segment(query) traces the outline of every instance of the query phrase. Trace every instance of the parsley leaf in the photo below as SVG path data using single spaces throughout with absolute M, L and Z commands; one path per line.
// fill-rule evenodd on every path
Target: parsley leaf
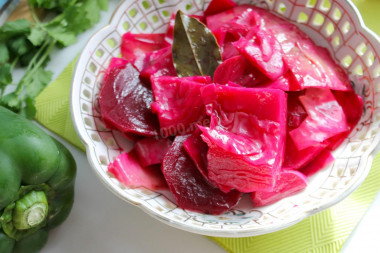
M 0 65 L 0 89 L 4 88 L 4 87 L 12 82 L 11 65 L 7 63 L 6 64 Z
M 22 19 L 5 23 L 0 29 L 0 104 L 28 118 L 32 118 L 36 115 L 35 98 L 48 84 L 52 78 L 52 72 L 45 70 L 46 65 L 50 58 L 50 54 L 54 48 L 58 48 L 65 47 L 74 43 L 77 41 L 77 36 L 99 21 L 101 10 L 106 10 L 108 7 L 108 0 L 28 0 L 34 22 L 33 24 L 26 20 Z M 13 69 L 26 66 L 24 74 L 19 82 L 15 84 L 15 88 L 8 91 L 7 86 L 12 85 L 12 73 Z M 44 8 L 47 13 L 51 17 L 50 21 L 41 21 L 35 13 L 34 8 Z
M 91 23 L 89 19 L 85 18 L 87 14 L 86 10 L 83 8 L 79 8 L 76 6 L 70 6 L 72 7 L 66 9 L 64 13 L 64 19 L 66 20 L 67 24 L 67 30 L 70 31 L 74 32 L 75 34 L 79 34 L 84 31 L 91 27 Z
M 51 0 L 29 0 L 29 4 L 32 6 L 39 8 L 52 9 L 58 6 L 57 3 L 57 1 Z
M 25 36 L 17 36 L 19 37 L 11 38 L 7 41 L 7 44 L 8 48 L 13 55 L 15 57 L 20 56 L 28 52 L 32 48 L 32 44 L 29 42 Z
M 30 22 L 25 19 L 21 19 L 19 20 L 6 22 L 0 29 L 0 40 L 5 40 L 7 39 L 15 36 L 18 35 L 28 34 L 30 31 Z
M 14 92 L 12 92 L 2 97 L 2 99 L 0 102 L 1 105 L 6 107 L 11 110 L 15 112 L 17 112 L 19 111 L 21 106 L 21 102 L 18 97 L 16 93 Z
M 100 17 L 100 6 L 99 6 L 97 1 L 91 0 L 84 0 L 83 2 L 83 6 L 82 6 L 86 13 L 86 14 L 85 18 L 89 20 L 91 25 L 96 23 L 99 21 Z
M 48 85 L 52 78 L 53 73 L 50 71 L 45 70 L 42 68 L 38 68 L 40 69 L 37 69 L 32 78 L 27 84 L 26 82 L 26 93 L 28 97 L 33 98 L 35 97 Z
M 97 2 L 101 10 L 106 11 L 108 8 L 108 0 L 97 0 Z
M 28 37 L 27 37 L 30 42 L 35 46 L 37 46 L 41 45 L 44 40 L 46 36 L 45 32 L 42 30 L 37 26 L 33 27 L 35 28 L 32 28 L 31 32 Z
M 29 119 L 34 119 L 35 116 L 37 111 L 36 110 L 35 103 L 34 99 L 28 97 L 28 98 L 25 99 L 25 103 L 22 107 L 19 113 L 19 114 L 24 116 L 25 117 Z
M 66 28 L 60 25 L 53 25 L 55 24 L 46 27 L 48 35 L 50 36 L 56 40 L 63 46 L 68 46 L 75 43 L 77 41 L 75 33 L 70 31 L 67 31 Z
M 7 47 L 5 43 L 4 42 L 0 42 L 0 64 L 5 63 L 9 61 L 9 52 Z

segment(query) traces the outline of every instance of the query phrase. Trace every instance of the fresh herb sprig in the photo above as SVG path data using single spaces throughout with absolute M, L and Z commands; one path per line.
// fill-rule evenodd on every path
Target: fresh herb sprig
M 24 19 L 6 22 L 0 29 L 0 105 L 4 106 L 31 119 L 35 117 L 36 112 L 35 105 L 35 98 L 46 86 L 51 80 L 53 73 L 45 69 L 47 63 L 50 59 L 50 53 L 56 47 L 61 48 L 74 44 L 77 40 L 77 36 L 91 27 L 100 20 L 100 11 L 108 10 L 108 0 L 28 0 L 31 12 L 34 22 L 30 22 Z M 35 8 L 43 8 L 51 18 L 47 21 L 43 21 L 38 18 L 36 14 Z M 12 74 L 16 68 L 22 68 L 24 70 L 22 78 L 16 83 L 13 82 Z

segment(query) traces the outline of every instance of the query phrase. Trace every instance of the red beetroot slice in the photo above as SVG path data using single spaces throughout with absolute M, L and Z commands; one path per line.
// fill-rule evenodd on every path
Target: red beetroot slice
M 108 77 L 112 69 L 116 67 L 122 67 L 126 66 L 126 65 L 129 61 L 126 60 L 122 58 L 114 57 L 112 57 L 109 65 L 104 75 L 103 80 L 106 80 Z
M 349 130 L 344 112 L 329 89 L 310 88 L 306 90 L 305 95 L 299 97 L 300 100 L 308 115 L 298 128 L 291 130 L 289 134 L 297 148 L 300 150 L 307 148 L 311 146 L 316 146 L 323 142 L 329 138 Z
M 126 186 L 132 188 L 141 187 L 145 187 L 151 190 L 155 190 L 166 189 L 167 185 L 159 167 L 154 166 L 146 167 L 141 166 L 139 162 L 135 151 L 132 151 L 128 153 L 123 153 L 118 156 L 115 161 L 108 165 L 108 171 L 114 175 L 118 180 Z
M 227 10 L 237 5 L 236 4 L 234 1 L 230 0 L 212 0 L 208 6 L 204 13 L 205 16 L 207 16 L 219 13 Z
M 162 170 L 170 190 L 173 194 L 179 206 L 182 208 L 195 211 L 212 214 L 221 214 L 231 209 L 237 204 L 241 197 L 241 193 L 237 191 L 232 191 L 228 193 L 224 193 L 217 188 L 209 184 L 204 178 L 196 167 L 191 159 L 187 154 L 183 146 L 183 144 L 188 137 L 189 136 L 177 136 L 174 141 L 169 151 L 165 157 L 162 166 Z
M 252 194 L 252 199 L 254 206 L 259 207 L 257 206 L 262 206 L 271 204 L 279 200 L 292 195 L 302 190 L 307 186 L 308 182 L 306 177 L 301 173 L 297 171 L 282 171 L 279 175 L 279 177 L 276 182 L 276 183 L 272 192 L 263 192 L 257 191 Z
M 167 47 L 160 50 L 155 51 L 149 55 L 149 62 L 146 63 L 142 68 L 140 75 L 141 78 L 148 82 L 150 81 L 151 77 L 158 76 L 176 76 L 177 74 L 173 64 L 171 47 Z
M 155 102 L 152 105 L 152 111 L 158 115 L 161 130 L 161 134 L 165 137 L 171 135 L 182 134 L 191 132 L 195 130 L 197 124 L 203 125 L 206 115 L 204 106 L 200 94 L 200 88 L 205 85 L 205 82 L 209 80 L 211 81 L 210 77 L 184 77 L 186 78 L 162 76 L 160 77 L 152 77 L 151 82 Z
M 242 192 L 263 191 L 268 191 L 272 190 L 276 176 L 282 164 L 284 151 L 286 128 L 286 95 L 282 90 L 266 89 L 250 89 L 217 85 L 209 85 L 201 89 L 202 98 L 207 108 L 207 112 L 211 117 L 210 127 L 199 127 L 203 133 L 201 138 L 209 145 L 208 157 L 208 177 L 224 191 L 230 188 L 236 189 Z
M 229 82 L 233 82 L 242 86 L 247 87 L 252 87 L 264 82 L 267 82 L 268 79 L 259 71 L 248 62 L 244 56 L 239 55 L 230 58 L 221 63 L 216 69 L 213 77 L 215 83 L 222 84 L 226 84 Z
M 206 180 L 208 180 L 207 171 L 207 155 L 208 147 L 206 143 L 202 140 L 201 135 L 202 132 L 198 129 L 197 129 L 188 137 L 184 143 L 184 148 L 189 156 L 192 160 L 198 169 L 201 174 L 203 175 Z
M 169 149 L 171 145 L 172 141 L 168 139 L 158 138 L 145 138 L 136 142 L 135 145 L 134 149 L 135 149 L 138 156 L 140 162 L 143 167 L 162 163 L 162 161 L 165 155 Z
M 122 36 L 122 40 L 120 48 L 122 57 L 128 60 L 132 60 L 145 54 L 145 53 L 154 51 L 162 48 L 167 45 L 164 40 L 165 34 L 160 33 L 142 34 L 138 33 L 136 34 L 128 32 Z
M 285 73 L 285 68 L 282 55 L 283 53 L 280 45 L 273 35 L 265 31 L 261 30 L 252 30 L 246 37 L 242 37 L 237 41 L 233 43 L 237 50 L 242 54 L 256 67 L 265 75 L 272 80 L 276 80 Z
M 116 129 L 127 135 L 131 133 L 144 136 L 156 136 L 159 132 L 159 128 L 157 118 L 151 111 L 150 106 L 153 101 L 152 91 L 141 82 L 139 78 L 139 72 L 129 63 L 124 67 L 117 67 L 112 69 L 109 76 L 103 85 L 99 97 L 99 102 L 102 118 L 106 126 L 112 129 Z

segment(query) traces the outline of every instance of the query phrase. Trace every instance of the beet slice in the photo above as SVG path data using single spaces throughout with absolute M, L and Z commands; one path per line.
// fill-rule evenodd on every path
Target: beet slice
M 306 176 L 301 173 L 297 171 L 282 171 L 279 175 L 279 177 L 276 182 L 276 183 L 272 192 L 262 192 L 258 191 L 251 194 L 254 206 L 259 207 L 257 206 L 262 206 L 271 204 L 279 200 L 292 195 L 302 190 L 307 186 L 308 182 Z
M 145 187 L 151 190 L 167 189 L 167 185 L 162 173 L 159 167 L 155 166 L 145 167 L 141 166 L 139 162 L 135 151 L 132 151 L 128 153 L 123 153 L 118 156 L 115 161 L 108 165 L 108 171 L 112 174 L 117 178 L 119 182 L 123 183 L 125 186 L 133 188 L 140 187 Z
M 300 100 L 308 115 L 298 128 L 291 130 L 289 134 L 297 148 L 301 150 L 311 146 L 315 146 L 331 137 L 340 134 L 349 130 L 345 115 L 343 110 L 336 100 L 333 94 L 329 89 L 310 88 L 306 90 L 305 95 L 299 97 Z
M 190 210 L 211 214 L 221 214 L 231 209 L 237 204 L 241 197 L 241 193 L 237 191 L 232 191 L 228 193 L 224 193 L 217 188 L 209 184 L 204 178 L 196 167 L 191 159 L 187 154 L 183 146 L 183 144 L 189 136 L 184 135 L 176 137 L 169 151 L 164 158 L 162 166 L 162 170 L 169 187 L 175 198 L 179 207 Z
M 128 60 L 132 60 L 145 54 L 145 53 L 154 51 L 162 48 L 167 45 L 164 40 L 166 34 L 158 33 L 152 33 L 148 34 L 125 32 L 127 33 L 123 34 L 120 48 L 122 57 Z
M 209 85 L 201 89 L 202 98 L 207 108 L 207 114 L 211 116 L 210 127 L 199 127 L 202 132 L 202 139 L 209 145 L 208 157 L 208 176 L 213 182 L 217 182 L 219 187 L 225 192 L 229 187 L 243 192 L 250 192 L 258 190 L 265 191 L 272 190 L 274 182 L 283 160 L 286 129 L 286 95 L 282 90 L 266 89 L 250 89 L 217 85 Z
M 206 81 L 211 80 L 210 77 L 184 77 L 186 78 L 162 76 L 160 77 L 152 77 L 151 81 L 153 92 L 155 102 L 151 105 L 153 110 L 158 116 L 161 129 L 161 135 L 165 137 L 171 135 L 190 133 L 196 129 L 196 124 L 200 124 L 203 125 L 206 115 L 204 106 L 200 94 L 200 88 L 205 85 Z
M 143 138 L 145 139 L 138 140 L 135 144 L 134 150 L 135 149 L 139 159 L 141 165 L 144 167 L 156 164 L 160 164 L 170 147 L 172 142 L 170 139 L 156 138 Z
M 152 91 L 141 82 L 139 78 L 139 72 L 129 63 L 124 67 L 120 66 L 112 69 L 107 79 L 104 83 L 99 95 L 99 102 L 102 120 L 109 129 L 116 129 L 127 135 L 132 133 L 133 134 L 145 136 L 156 136 L 159 132 L 159 128 L 157 118 L 151 111 L 150 106 L 153 101 Z
M 205 179 L 208 180 L 207 172 L 207 157 L 208 147 L 206 143 L 202 140 L 201 135 L 202 132 L 198 129 L 197 129 L 188 137 L 184 143 L 184 148 L 189 156 L 193 161 L 196 166 Z
M 112 69 L 116 67 L 125 67 L 128 62 L 128 61 L 122 58 L 114 57 L 112 57 L 109 65 L 105 72 L 103 79 L 104 82 L 108 77 Z
M 230 0 L 212 0 L 208 6 L 204 13 L 205 16 L 207 16 L 215 14 L 228 10 L 237 5 L 234 1 Z

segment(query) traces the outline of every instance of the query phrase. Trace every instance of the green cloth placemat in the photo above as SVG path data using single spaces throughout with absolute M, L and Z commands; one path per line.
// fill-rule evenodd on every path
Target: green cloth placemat
M 290 252 L 294 253 L 309 252 L 339 252 L 348 237 L 370 205 L 380 188 L 380 153 L 375 158 L 369 175 L 363 184 L 352 194 L 343 201 L 336 205 L 324 211 L 312 216 L 289 228 L 269 234 L 260 236 L 243 238 L 226 238 L 208 237 L 223 247 L 229 252 L 238 253 L 279 253 Z M 56 80 L 55 80 L 38 96 L 36 101 L 37 111 L 37 121 L 53 132 L 64 138 L 77 147 L 84 150 L 84 147 L 80 141 L 74 129 L 69 108 L 71 80 L 76 60 L 75 58 L 65 69 Z M 363 19 L 370 28 L 380 35 L 380 24 L 377 20 L 378 13 L 380 12 L 380 0 L 354 0 L 359 9 L 363 13 Z

